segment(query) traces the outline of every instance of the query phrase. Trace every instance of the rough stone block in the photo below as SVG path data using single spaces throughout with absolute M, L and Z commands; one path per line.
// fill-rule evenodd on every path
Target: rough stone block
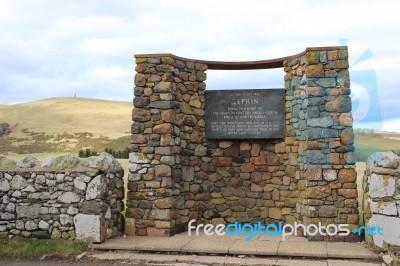
M 147 110 L 139 108 L 133 108 L 132 113 L 132 120 L 136 122 L 145 122 L 150 120 L 151 118 L 151 114 L 149 110 Z
M 104 217 L 101 215 L 96 215 L 78 214 L 74 216 L 74 221 L 76 236 L 77 239 L 86 242 L 91 242 L 100 243 L 104 241 L 106 236 L 106 226 Z
M 330 112 L 344 113 L 348 113 L 351 112 L 352 102 L 351 104 L 351 99 L 349 96 L 345 95 L 340 95 L 342 96 L 339 96 L 335 99 L 325 104 L 325 109 Z
M 355 169 L 340 169 L 339 172 L 339 179 L 338 179 L 340 183 L 352 183 L 356 182 L 357 177 L 357 173 Z
M 339 195 L 343 196 L 345 198 L 357 198 L 358 192 L 357 194 L 357 189 L 338 189 L 338 191 Z
M 324 169 L 323 172 L 323 179 L 330 182 L 336 180 L 337 180 L 337 171 L 332 169 Z
M 328 63 L 325 67 L 327 68 L 336 69 L 345 69 L 349 68 L 349 65 L 348 60 L 334 60 L 336 61 L 332 61 Z
M 169 92 L 173 89 L 174 85 L 172 82 L 159 82 L 159 83 L 155 85 L 154 90 L 154 92 L 160 93 Z
M 19 175 L 17 175 L 13 177 L 10 183 L 12 189 L 15 190 L 20 190 L 25 188 L 29 184 L 26 181 L 26 179 Z
M 323 77 L 324 75 L 324 68 L 322 64 L 318 64 L 314 65 L 311 65 L 307 66 L 305 73 L 306 76 L 309 77 Z
M 374 201 L 370 201 L 370 207 L 371 213 L 378 214 L 388 215 L 393 216 L 398 216 L 398 211 L 395 202 Z
M 322 169 L 320 168 L 308 168 L 304 173 L 304 178 L 311 181 L 318 181 L 322 180 Z
M 147 230 L 147 236 L 158 237 L 167 237 L 172 235 L 172 233 L 171 229 L 164 229 L 152 227 L 148 227 Z
M 306 152 L 307 162 L 310 164 L 322 164 L 326 163 L 326 158 L 325 154 L 318 150 L 307 150 Z
M 352 114 L 350 113 L 342 113 L 339 118 L 339 123 L 344 126 L 352 126 L 353 122 Z
M 22 218 L 26 218 L 33 219 L 39 218 L 40 206 L 39 204 L 30 204 L 32 205 L 22 206 L 16 206 L 16 211 L 17 217 L 18 219 Z
M 150 99 L 147 97 L 143 97 L 135 96 L 133 100 L 133 104 L 135 108 L 142 108 L 146 106 L 150 103 Z
M 307 125 L 311 127 L 329 127 L 333 125 L 333 120 L 331 116 L 327 116 L 325 117 L 315 118 L 311 118 L 307 119 Z
M 173 128 L 171 123 L 161 123 L 163 124 L 155 125 L 153 129 L 153 133 L 158 134 L 169 134 L 173 132 Z
M 279 220 L 282 219 L 282 209 L 280 208 L 269 208 L 269 212 L 268 216 L 273 219 Z
M 134 236 L 135 234 L 136 229 L 135 220 L 134 218 L 125 218 L 124 234 L 128 236 Z
M 131 143 L 134 144 L 143 144 L 147 142 L 147 140 L 146 136 L 145 136 L 141 134 L 132 134 L 131 137 Z
M 190 182 L 188 181 L 193 181 L 195 173 L 194 168 L 193 166 L 183 166 L 182 169 L 182 180 L 185 181 Z
M 107 178 L 103 175 L 98 175 L 88 184 L 85 197 L 86 200 L 99 199 L 103 198 L 108 193 L 107 182 Z
M 336 85 L 336 78 L 320 78 L 316 80 L 316 84 L 323 87 L 335 87 Z
M 150 211 L 149 217 L 150 219 L 161 220 L 171 220 L 172 218 L 172 210 L 168 209 L 154 209 Z
M 213 157 L 212 160 L 212 165 L 217 166 L 230 166 L 232 162 L 232 158 L 230 157 Z
M 374 173 L 370 175 L 369 182 L 369 196 L 372 198 L 377 198 L 390 197 L 394 196 L 394 194 L 396 190 L 396 178 L 391 176 L 385 175 L 378 175 Z
M 327 197 L 331 195 L 331 189 L 327 186 L 316 186 L 314 187 L 309 187 L 306 189 L 306 193 L 305 198 L 312 199 L 322 199 Z
M 377 152 L 368 157 L 367 161 L 367 165 L 373 166 L 377 166 L 386 168 L 395 169 L 399 167 L 400 163 L 400 157 L 395 154 L 392 152 Z
M 340 136 L 342 144 L 345 145 L 350 145 L 354 143 L 354 136 L 353 129 L 349 127 L 345 129 L 344 129 Z
M 319 218 L 320 217 L 337 217 L 337 208 L 335 206 L 325 205 L 326 206 L 321 206 L 318 211 Z
M 8 180 L 4 179 L 1 179 L 0 182 L 0 191 L 4 192 L 8 192 L 9 191 L 11 187 Z
M 145 154 L 141 153 L 137 153 L 133 152 L 135 153 L 129 153 L 129 161 L 130 163 L 145 164 L 150 163 L 150 161 Z
M 157 208 L 162 209 L 166 209 L 173 208 L 175 204 L 175 202 L 174 198 L 170 197 L 165 198 L 159 199 L 158 199 L 154 201 L 154 206 Z
M 162 111 L 161 112 L 161 118 L 164 122 L 171 123 L 175 122 L 175 110 L 164 110 Z
M 383 228 L 383 235 L 376 234 L 375 236 L 372 236 L 374 244 L 379 247 L 383 248 L 385 242 L 388 244 L 400 246 L 400 232 L 399 227 L 400 221 L 400 217 L 394 217 L 381 215 L 377 214 L 373 214 L 368 223 L 368 227 L 374 226 Z
M 81 213 L 86 214 L 92 214 L 96 215 L 105 214 L 106 212 L 110 207 L 107 203 L 100 201 L 93 200 L 89 201 L 86 201 L 81 204 L 80 203 L 79 209 Z
M 160 100 L 158 101 L 152 101 L 149 105 L 150 108 L 161 109 L 169 109 L 174 107 L 175 103 L 175 101 Z
M 155 171 L 155 176 L 158 176 L 167 177 L 171 176 L 171 167 L 167 165 L 157 165 L 154 167 Z
M 144 86 L 146 83 L 146 77 L 145 75 L 141 73 L 137 73 L 135 76 L 134 84 L 137 86 Z

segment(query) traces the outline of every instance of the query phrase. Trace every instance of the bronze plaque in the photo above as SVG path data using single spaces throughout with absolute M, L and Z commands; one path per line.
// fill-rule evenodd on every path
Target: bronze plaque
M 206 91 L 205 109 L 206 123 L 206 129 L 205 134 L 207 139 L 271 139 L 284 138 L 285 134 L 285 89 L 254 89 L 252 90 L 214 90 Z

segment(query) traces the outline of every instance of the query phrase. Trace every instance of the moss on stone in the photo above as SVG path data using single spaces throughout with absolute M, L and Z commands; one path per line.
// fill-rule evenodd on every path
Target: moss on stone
M 0 165 L 0 169 L 4 169 L 15 168 L 16 166 L 16 162 L 14 160 L 8 159 L 7 158 L 3 160 L 2 161 Z

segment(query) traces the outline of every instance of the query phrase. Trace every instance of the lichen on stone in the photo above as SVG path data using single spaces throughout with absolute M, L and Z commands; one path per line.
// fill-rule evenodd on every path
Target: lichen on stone
M 33 155 L 29 154 L 30 155 L 25 156 L 25 158 L 21 160 L 17 163 L 17 167 L 22 168 L 31 168 L 35 166 L 37 161 L 37 157 L 36 159 Z
M 57 157 L 56 160 L 55 166 L 57 170 L 69 170 L 73 168 L 79 162 L 79 158 L 71 154 L 68 154 L 68 155 Z

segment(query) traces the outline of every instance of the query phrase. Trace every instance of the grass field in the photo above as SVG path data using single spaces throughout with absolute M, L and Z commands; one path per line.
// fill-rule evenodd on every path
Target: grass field
M 375 152 L 382 151 L 393 151 L 396 153 L 400 152 L 400 137 L 387 137 L 383 135 L 379 134 L 373 135 L 356 135 L 355 140 L 355 145 L 356 161 L 366 161 L 369 155 Z
M 0 237 L 0 258 L 3 259 L 7 258 L 17 260 L 25 258 L 43 258 L 43 256 L 49 257 L 66 258 L 70 258 L 77 255 L 82 252 L 86 249 L 86 245 L 78 241 L 67 241 L 63 239 L 58 239 L 40 240 L 33 238 L 20 238 L 18 237 L 10 238 Z

